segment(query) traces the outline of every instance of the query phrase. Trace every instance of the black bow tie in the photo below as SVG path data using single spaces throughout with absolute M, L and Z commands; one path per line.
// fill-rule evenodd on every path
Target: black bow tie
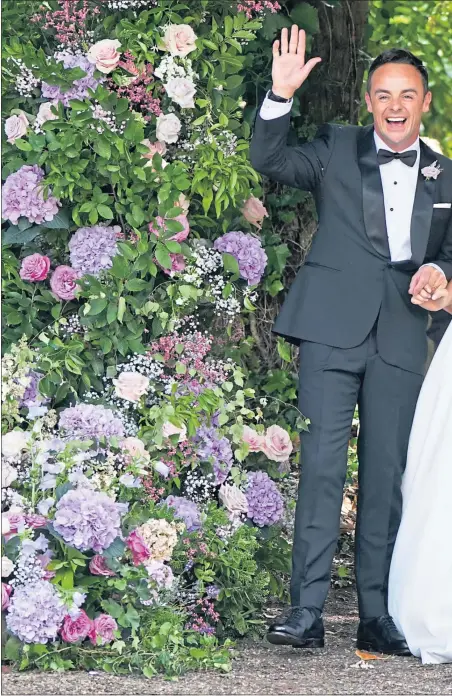
M 417 159 L 417 150 L 411 150 L 399 153 L 390 151 L 385 149 L 379 149 L 377 153 L 377 159 L 379 166 L 390 162 L 395 159 L 399 159 L 405 164 L 410 167 L 413 167 Z

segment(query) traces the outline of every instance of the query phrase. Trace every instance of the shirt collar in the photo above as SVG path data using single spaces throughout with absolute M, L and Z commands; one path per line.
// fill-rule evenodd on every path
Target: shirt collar
M 374 139 L 377 151 L 377 153 L 379 149 L 385 149 L 394 152 L 394 150 L 387 145 L 374 130 Z M 415 150 L 419 155 L 420 149 L 420 141 L 419 136 L 414 143 L 409 147 L 400 152 L 404 152 L 410 150 Z

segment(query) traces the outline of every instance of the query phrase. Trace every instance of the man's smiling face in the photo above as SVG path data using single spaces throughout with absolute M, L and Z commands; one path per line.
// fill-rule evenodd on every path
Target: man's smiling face
M 401 151 L 411 146 L 418 137 L 423 113 L 429 111 L 432 96 L 430 91 L 425 92 L 422 77 L 418 70 L 412 65 L 400 63 L 388 63 L 376 69 L 371 78 L 370 91 L 365 94 L 368 111 L 374 115 L 374 126 L 377 133 L 390 148 L 396 151 Z

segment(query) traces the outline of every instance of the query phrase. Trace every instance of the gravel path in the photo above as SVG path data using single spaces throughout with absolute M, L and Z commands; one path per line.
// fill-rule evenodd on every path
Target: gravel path
M 232 672 L 225 675 L 215 672 L 201 672 L 188 674 L 175 682 L 166 681 L 162 678 L 147 680 L 143 678 L 80 673 L 51 674 L 34 672 L 3 675 L 2 693 L 6 695 L 28 696 L 104 694 L 118 695 L 141 694 L 202 695 L 241 694 L 261 695 L 330 694 L 452 694 L 452 665 L 424 666 L 415 658 L 392 658 L 362 662 L 355 653 L 354 642 L 357 623 L 356 603 L 353 590 L 333 590 L 326 611 L 326 632 L 327 646 L 324 650 L 308 651 L 269 645 L 266 641 L 240 644 Z

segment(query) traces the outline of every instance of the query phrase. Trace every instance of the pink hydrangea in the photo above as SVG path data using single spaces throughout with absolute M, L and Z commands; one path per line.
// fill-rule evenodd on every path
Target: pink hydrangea
M 44 198 L 43 185 L 44 172 L 37 164 L 22 166 L 18 171 L 8 176 L 3 186 L 2 205 L 2 217 L 16 226 L 20 217 L 25 217 L 31 222 L 40 224 L 45 221 L 51 221 L 58 212 L 58 200 L 52 196 L 50 189 L 47 199 Z
M 75 294 L 78 288 L 76 281 L 80 276 L 79 272 L 69 266 L 61 265 L 56 268 L 51 277 L 50 284 L 53 293 L 58 299 L 65 300 L 72 300 L 75 298 Z
M 37 253 L 25 257 L 22 262 L 19 274 L 22 279 L 32 282 L 36 282 L 44 280 L 47 276 L 50 268 L 50 258 Z
M 168 238 L 175 241 L 180 242 L 185 240 L 188 236 L 190 231 L 188 220 L 186 215 L 182 214 L 173 219 L 179 222 L 183 225 L 183 230 L 180 231 Z M 157 216 L 156 220 L 158 227 L 162 228 L 166 230 L 165 220 L 161 216 Z M 160 233 L 158 228 L 151 223 L 149 223 L 149 231 L 153 233 L 159 238 Z

